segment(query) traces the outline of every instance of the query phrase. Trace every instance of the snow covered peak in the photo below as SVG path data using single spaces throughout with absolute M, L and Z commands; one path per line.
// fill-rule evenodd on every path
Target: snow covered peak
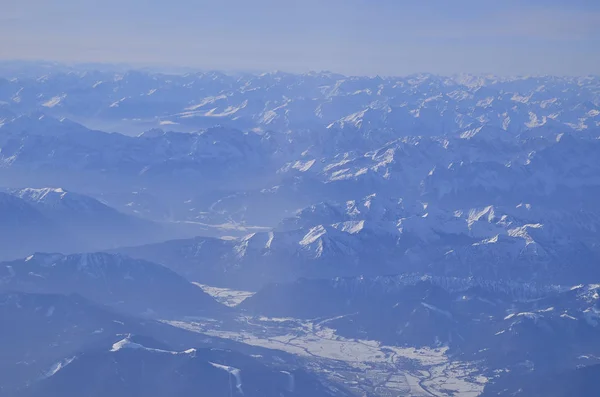
M 43 209 L 49 209 L 65 211 L 72 211 L 97 212 L 99 215 L 111 211 L 111 209 L 97 200 L 88 196 L 75 193 L 59 188 L 49 188 L 25 188 L 20 190 L 14 191 L 15 195 L 20 198 Z
M 61 200 L 65 198 L 68 193 L 61 188 L 42 188 L 38 189 L 30 188 L 25 188 L 15 193 L 18 197 L 27 199 L 31 201 L 40 202 L 48 202 L 54 200 Z

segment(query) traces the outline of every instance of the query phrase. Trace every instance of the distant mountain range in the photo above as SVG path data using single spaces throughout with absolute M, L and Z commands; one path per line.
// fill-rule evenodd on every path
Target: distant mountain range
M 67 117 L 101 129 L 132 130 L 164 125 L 183 130 L 193 130 L 220 124 L 240 129 L 336 131 L 348 129 L 385 131 L 402 129 L 404 135 L 429 135 L 452 134 L 456 136 L 472 137 L 478 135 L 480 126 L 490 126 L 500 135 L 520 133 L 533 128 L 550 132 L 565 128 L 571 131 L 597 129 L 600 110 L 598 95 L 600 80 L 596 77 L 563 78 L 553 77 L 525 77 L 463 76 L 447 77 L 424 74 L 401 77 L 352 77 L 329 73 L 290 74 L 279 72 L 274 73 L 230 75 L 218 72 L 190 73 L 183 75 L 154 74 L 141 71 L 115 72 L 84 70 L 44 69 L 32 76 L 5 75 L 1 82 L 0 100 L 6 109 L 16 113 L 43 111 L 60 118 Z

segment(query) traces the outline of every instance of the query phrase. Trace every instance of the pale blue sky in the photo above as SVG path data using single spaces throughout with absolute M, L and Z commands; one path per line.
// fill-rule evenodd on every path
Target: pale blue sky
M 417 0 L 413 1 L 391 0 L 211 0 L 0 0 L 0 59 L 40 59 L 73 62 L 119 62 L 189 66 L 207 69 L 242 70 L 282 70 L 289 71 L 328 70 L 349 74 L 399 75 L 420 72 L 448 74 L 461 72 L 507 74 L 600 74 L 600 0 L 479 0 Z

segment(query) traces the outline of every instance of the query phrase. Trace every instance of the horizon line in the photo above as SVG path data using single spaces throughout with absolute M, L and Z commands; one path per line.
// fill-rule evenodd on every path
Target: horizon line
M 327 70 L 310 70 L 303 72 L 294 72 L 278 68 L 269 70 L 259 69 L 207 68 L 177 64 L 149 62 L 129 62 L 123 61 L 119 62 L 101 61 L 64 61 L 45 59 L 0 58 L 0 67 L 12 64 L 29 64 L 28 66 L 50 67 L 77 68 L 101 67 L 105 70 L 97 69 L 93 71 L 118 73 L 139 72 L 145 72 L 151 74 L 174 75 L 183 75 L 206 73 L 220 73 L 227 76 L 244 75 L 250 75 L 259 76 L 278 73 L 297 76 L 330 74 L 346 78 L 380 78 L 385 79 L 429 76 L 453 78 L 458 77 L 477 77 L 507 79 L 521 79 L 550 77 L 563 78 L 600 78 L 600 73 L 576 74 L 501 74 L 489 72 L 462 72 L 446 74 L 423 71 L 404 74 L 348 74 Z M 72 72 L 76 70 L 59 72 Z M 80 70 L 85 72 L 90 70 Z

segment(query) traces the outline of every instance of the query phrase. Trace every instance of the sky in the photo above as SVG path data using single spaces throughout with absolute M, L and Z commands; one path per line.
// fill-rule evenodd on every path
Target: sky
M 298 72 L 328 70 L 345 74 L 366 75 L 403 75 L 421 72 L 443 74 L 466 73 L 491 73 L 501 75 L 577 75 L 600 74 L 600 0 L 413 0 L 210 0 L 0 0 L 0 60 L 47 60 L 63 62 L 92 62 L 127 63 L 140 66 L 162 65 L 233 71 L 281 71 Z

